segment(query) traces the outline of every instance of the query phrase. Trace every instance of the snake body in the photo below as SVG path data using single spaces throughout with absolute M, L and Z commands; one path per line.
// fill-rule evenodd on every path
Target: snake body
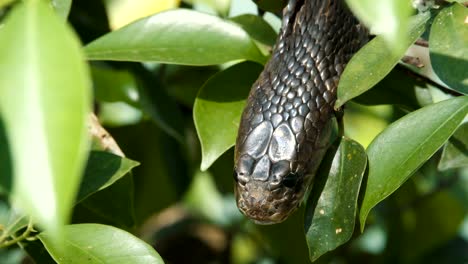
M 316 171 L 328 147 L 337 88 L 339 78 L 351 56 L 367 41 L 367 30 L 361 26 L 341 0 L 290 0 L 283 12 L 282 26 L 270 59 L 251 89 L 241 120 L 236 145 L 234 178 L 236 182 L 235 192 L 238 207 L 242 213 L 259 224 L 272 224 L 284 221 L 300 204 L 305 194 L 310 188 Z

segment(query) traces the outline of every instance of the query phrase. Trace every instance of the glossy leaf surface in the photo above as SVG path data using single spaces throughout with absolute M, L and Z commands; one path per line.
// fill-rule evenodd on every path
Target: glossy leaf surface
M 431 30 L 429 42 L 431 63 L 435 71 L 439 78 L 453 89 L 468 95 L 468 23 L 467 19 L 468 15 L 468 8 L 455 4 L 450 7 L 443 9 L 434 20 Z
M 357 52 L 352 58 L 346 67 L 340 80 L 338 88 L 338 98 L 335 107 L 340 107 L 347 101 L 361 94 L 370 89 L 387 75 L 403 56 L 408 47 L 421 36 L 425 29 L 425 24 L 429 18 L 429 14 L 425 13 L 413 17 L 410 23 L 409 37 L 404 44 L 405 49 L 402 49 L 398 52 L 391 52 L 387 46 L 382 36 L 378 36 L 373 39 Z
M 65 226 L 64 239 L 63 245 L 56 244 L 56 241 L 52 240 L 49 234 L 45 232 L 40 234 L 39 238 L 57 263 L 100 263 L 109 263 L 162 264 L 164 262 L 156 251 L 149 245 L 143 241 L 129 233 L 120 229 L 111 226 L 96 224 L 78 224 Z
M 160 13 L 139 20 L 113 32 L 107 34 L 87 45 L 85 49 L 89 59 L 94 60 L 152 61 L 167 63 L 191 65 L 212 65 L 237 60 L 250 60 L 263 63 L 265 59 L 248 34 L 238 25 L 232 22 L 224 20 L 218 17 L 190 10 L 180 9 Z
M 468 167 L 468 123 L 463 123 L 457 130 L 447 143 L 444 148 L 441 159 L 438 166 L 439 170 L 444 170 L 453 168 Z
M 363 230 L 367 216 L 370 211 L 374 206 L 392 193 L 404 183 L 411 175 L 416 170 L 436 152 L 455 131 L 468 112 L 468 97 L 464 96 L 444 101 L 424 107 L 407 115 L 393 123 L 373 140 L 367 149 L 367 153 L 369 158 L 369 174 L 367 182 L 366 191 L 362 204 L 360 214 L 361 230 Z
M 332 250 L 343 244 L 349 240 L 354 230 L 357 207 L 357 201 L 362 179 L 367 163 L 367 157 L 364 148 L 358 143 L 348 138 L 343 137 L 339 143 L 338 149 L 334 146 L 328 151 L 321 166 L 307 203 L 305 217 L 305 229 L 307 242 L 311 261 L 314 261 L 327 252 Z

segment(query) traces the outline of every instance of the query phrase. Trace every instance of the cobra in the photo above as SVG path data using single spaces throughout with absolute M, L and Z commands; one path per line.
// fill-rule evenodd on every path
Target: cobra
M 234 177 L 236 182 L 235 193 L 238 207 L 242 213 L 259 224 L 272 224 L 284 221 L 299 205 L 311 187 L 315 173 L 329 145 L 338 82 L 346 64 L 354 53 L 366 42 L 368 34 L 366 29 L 359 24 L 342 0 L 290 0 L 283 12 L 282 26 L 270 59 L 251 89 L 241 120 L 236 143 Z

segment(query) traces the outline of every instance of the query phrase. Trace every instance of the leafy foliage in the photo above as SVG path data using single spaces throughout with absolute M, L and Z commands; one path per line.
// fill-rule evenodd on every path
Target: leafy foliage
M 305 204 L 284 223 L 272 226 L 257 226 L 243 217 L 236 208 L 232 188 L 233 147 L 245 98 L 272 50 L 277 33 L 274 29 L 280 18 L 275 15 L 287 1 L 267 0 L 254 1 L 257 5 L 241 0 L 222 0 L 154 1 L 155 10 L 177 6 L 182 7 L 149 15 L 118 13 L 116 6 L 126 1 L 25 0 L 0 2 L 0 263 L 16 263 L 28 258 L 39 263 L 213 263 L 261 263 L 358 262 L 414 262 L 462 263 L 467 261 L 466 249 L 468 237 L 460 227 L 466 225 L 468 209 L 467 94 L 468 42 L 466 1 L 440 1 L 435 5 L 430 1 L 389 1 L 346 1 L 351 10 L 377 35 L 352 58 L 340 80 L 336 108 L 345 105 L 344 136 L 338 137 L 327 152 Z M 141 19 L 110 32 L 108 18 L 128 16 Z

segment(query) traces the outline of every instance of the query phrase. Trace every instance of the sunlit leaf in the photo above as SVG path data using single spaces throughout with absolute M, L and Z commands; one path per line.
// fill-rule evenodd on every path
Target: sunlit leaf
M 87 45 L 85 49 L 89 59 L 94 60 L 154 61 L 166 63 L 193 65 L 212 65 L 237 60 L 250 60 L 263 63 L 265 59 L 250 37 L 241 27 L 234 23 L 217 17 L 190 10 L 179 9 L 164 12 L 139 20 L 113 32 L 107 34 Z
M 373 34 L 381 35 L 382 39 L 386 42 L 387 49 L 396 54 L 402 54 L 407 48 L 407 33 L 409 21 L 409 17 L 412 11 L 411 4 L 409 0 L 382 0 L 378 1 L 368 0 L 346 0 L 347 4 L 356 16 L 370 29 Z
M 194 108 L 194 121 L 201 144 L 202 152 L 202 157 L 201 170 L 203 171 L 210 167 L 213 162 L 222 154 L 227 150 L 234 145 L 240 120 L 240 118 L 249 90 L 263 68 L 259 65 L 251 62 L 245 62 L 233 66 L 215 75 L 207 81 L 200 91 L 195 101 Z
M 429 42 L 431 64 L 439 78 L 453 89 L 463 93 L 468 94 L 468 22 L 468 8 L 455 4 L 450 7 L 443 9 L 437 16 L 432 24 Z
M 356 53 L 346 67 L 340 80 L 338 88 L 338 98 L 335 107 L 340 107 L 349 100 L 363 93 L 371 88 L 386 76 L 403 56 L 405 51 L 414 41 L 421 36 L 425 29 L 425 25 L 429 18 L 429 14 L 425 13 L 414 16 L 410 22 L 409 38 L 404 43 L 405 49 L 402 49 L 398 52 L 391 52 L 388 48 L 382 36 L 377 36 Z
M 468 123 L 463 123 L 457 130 L 449 140 L 445 146 L 438 167 L 440 170 L 444 170 L 454 168 L 464 167 L 468 167 Z
M 68 16 L 71 8 L 72 0 L 52 0 L 51 3 L 54 8 L 59 15 L 60 16 L 65 19 L 67 19 Z
M 325 253 L 334 249 L 348 241 L 353 233 L 354 229 L 357 209 L 357 201 L 363 175 L 366 167 L 367 159 L 366 153 L 364 149 L 359 143 L 347 138 L 342 138 L 338 148 L 334 147 L 327 152 L 316 179 L 307 203 L 305 218 L 305 232 L 311 261 L 314 261 Z
M 414 171 L 418 168 L 434 154 L 454 132 L 468 112 L 468 96 L 451 99 L 427 106 L 411 113 L 393 123 L 373 140 L 367 150 L 369 161 L 369 172 L 366 191 L 362 204 L 360 214 L 361 230 L 363 230 L 367 216 L 371 209 L 378 203 L 387 197 L 392 193 L 408 179 Z
M 137 264 L 144 263 L 159 264 L 164 262 L 157 252 L 149 245 L 143 241 L 129 233 L 120 229 L 111 226 L 96 224 L 77 224 L 65 226 L 64 231 L 64 243 L 60 245 L 46 232 L 40 234 L 39 238 L 57 263 L 87 263 L 91 264 L 114 263 L 130 263 Z
M 89 74 L 77 39 L 44 1 L 26 1 L 17 5 L 10 15 L 0 37 L 0 108 L 9 140 L 13 163 L 14 178 L 13 185 L 13 200 L 53 235 L 60 235 L 59 230 L 68 220 L 86 161 L 88 146 L 88 141 L 86 123 L 91 101 Z

